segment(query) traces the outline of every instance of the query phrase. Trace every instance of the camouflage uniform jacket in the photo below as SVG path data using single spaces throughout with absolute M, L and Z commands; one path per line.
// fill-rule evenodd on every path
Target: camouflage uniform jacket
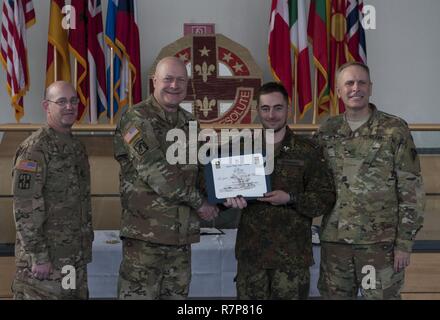
M 140 103 L 125 112 L 122 116 L 117 127 L 114 140 L 114 147 L 115 157 L 121 166 L 120 177 L 120 191 L 123 211 L 122 215 L 121 236 L 166 245 L 183 245 L 199 241 L 199 220 L 196 210 L 202 206 L 203 198 L 197 188 L 198 164 L 169 164 L 166 158 L 167 148 L 175 142 L 166 141 L 167 132 L 172 129 L 181 129 L 189 138 L 189 121 L 195 121 L 191 114 L 179 107 L 177 113 L 177 124 L 173 124 L 167 118 L 162 108 L 151 95 L 147 100 Z
M 335 201 L 335 191 L 330 170 L 325 161 L 321 148 L 309 138 L 293 134 L 292 130 L 288 129 L 279 149 L 275 153 L 274 171 L 271 176 L 272 190 L 282 190 L 286 192 L 293 192 L 295 196 L 295 203 L 288 205 L 274 206 L 270 204 L 256 201 L 248 203 L 248 205 L 242 212 L 238 230 L 236 246 L 236 255 L 237 259 L 250 264 L 258 265 L 264 268 L 290 269 L 297 267 L 307 267 L 313 264 L 311 233 L 312 218 L 328 213 L 332 208 Z
M 423 222 L 424 195 L 419 160 L 413 140 L 406 122 L 399 118 L 377 110 L 371 103 L 372 114 L 369 121 L 353 132 L 352 132 L 343 114 L 332 118 L 322 125 L 318 134 L 319 141 L 325 148 L 325 154 L 333 171 L 337 192 L 337 201 L 333 211 L 323 219 L 321 240 L 326 241 L 353 244 L 365 244 L 383 242 L 394 243 L 399 250 L 410 252 L 415 237 Z
M 17 267 L 30 267 L 33 263 L 38 264 L 51 262 L 55 268 L 60 268 L 65 265 L 80 266 L 91 262 L 93 234 L 90 193 L 90 171 L 88 159 L 85 148 L 81 142 L 72 136 L 59 133 L 48 127 L 44 127 L 35 132 L 22 143 L 17 150 L 14 161 L 13 177 L 14 210 L 16 226 L 16 259 Z

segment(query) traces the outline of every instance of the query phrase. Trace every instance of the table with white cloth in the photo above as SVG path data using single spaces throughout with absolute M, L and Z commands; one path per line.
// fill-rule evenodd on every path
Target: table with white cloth
M 236 291 L 234 279 L 237 267 L 234 249 L 237 229 L 222 229 L 224 234 L 208 235 L 202 235 L 200 242 L 192 245 L 192 252 L 191 263 L 192 275 L 189 293 L 189 298 L 236 298 Z M 95 239 L 93 243 L 93 261 L 88 266 L 88 281 L 90 298 L 95 299 L 113 299 L 117 297 L 117 285 L 119 265 L 122 259 L 122 244 L 119 238 L 119 231 L 113 230 L 101 230 L 95 232 Z M 311 269 L 311 280 L 310 297 L 320 296 L 316 287 L 319 274 L 319 246 L 314 246 L 313 250 L 314 254 L 315 264 Z

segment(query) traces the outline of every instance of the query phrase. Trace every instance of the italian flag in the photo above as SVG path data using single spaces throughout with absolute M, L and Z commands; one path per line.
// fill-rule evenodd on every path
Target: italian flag
M 307 30 L 306 11 L 305 0 L 289 0 L 290 22 L 290 40 L 294 50 L 295 63 L 294 72 L 295 78 L 294 80 L 296 92 L 298 99 L 298 103 L 299 117 L 302 118 L 307 111 L 307 110 L 311 108 L 313 103 L 310 76 L 310 67 L 308 47 L 307 36 Z
M 272 0 L 269 28 L 268 53 L 269 66 L 275 79 L 283 84 L 287 91 L 291 100 L 292 98 L 292 90 L 293 86 L 292 77 L 291 51 L 290 38 L 289 9 L 288 0 Z

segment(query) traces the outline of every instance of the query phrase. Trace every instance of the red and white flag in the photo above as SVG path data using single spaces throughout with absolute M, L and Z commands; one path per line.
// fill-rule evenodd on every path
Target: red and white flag
M 102 12 L 101 0 L 72 0 L 72 4 L 76 10 L 76 27 L 69 32 L 69 49 L 74 56 L 77 62 L 76 67 L 76 79 L 77 89 L 81 102 L 78 114 L 78 120 L 81 121 L 88 110 L 90 123 L 97 123 L 100 115 L 106 110 L 106 81 L 105 58 L 104 52 Z
M 289 16 L 289 9 L 288 0 L 272 0 L 269 27 L 268 54 L 269 64 L 273 75 L 275 79 L 283 84 L 288 93 L 290 99 L 292 99 L 292 88 L 293 90 L 292 74 L 290 33 Z
M 71 4 L 75 9 L 76 14 L 75 17 L 75 28 L 70 30 L 69 35 L 69 50 L 76 62 L 76 69 L 74 73 L 76 88 L 80 101 L 78 108 L 78 113 L 77 120 L 81 121 L 83 118 L 89 105 L 89 79 L 88 70 L 87 47 L 87 22 L 86 20 L 87 0 L 72 0 Z
M 6 72 L 7 87 L 8 93 L 11 98 L 11 104 L 15 111 L 15 117 L 18 123 L 24 114 L 24 108 L 23 97 L 29 89 L 30 82 L 29 77 L 29 72 L 27 54 L 26 29 L 35 24 L 35 12 L 33 6 L 32 0 L 3 0 L 0 46 L 0 60 Z
M 312 93 L 311 86 L 310 67 L 308 46 L 307 33 L 307 22 L 305 0 L 289 0 L 290 18 L 290 31 L 291 43 L 294 49 L 295 66 L 294 71 L 296 83 L 295 86 L 296 90 L 295 94 L 298 99 L 298 106 L 299 116 L 301 119 L 312 106 Z

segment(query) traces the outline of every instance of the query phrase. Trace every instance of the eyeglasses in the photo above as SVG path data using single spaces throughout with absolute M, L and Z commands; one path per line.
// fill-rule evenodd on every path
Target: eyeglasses
M 52 101 L 47 99 L 45 100 L 54 103 L 61 107 L 66 107 L 68 103 L 69 104 L 73 106 L 77 106 L 79 104 L 80 100 L 78 97 L 73 97 L 69 100 L 66 98 L 61 98 L 56 101 Z

